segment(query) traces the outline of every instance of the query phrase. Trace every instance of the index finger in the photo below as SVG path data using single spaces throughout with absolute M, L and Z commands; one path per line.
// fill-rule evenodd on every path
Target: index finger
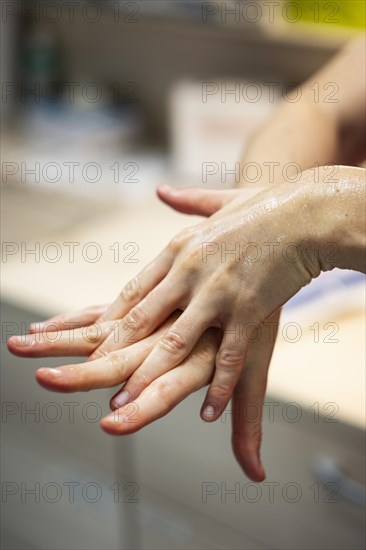
M 100 322 L 114 320 L 123 318 L 130 310 L 133 307 L 137 304 L 156 286 L 162 281 L 169 271 L 173 263 L 173 256 L 169 253 L 167 248 L 166 248 L 134 278 L 127 283 L 122 289 L 118 296 L 102 314 L 98 320 Z

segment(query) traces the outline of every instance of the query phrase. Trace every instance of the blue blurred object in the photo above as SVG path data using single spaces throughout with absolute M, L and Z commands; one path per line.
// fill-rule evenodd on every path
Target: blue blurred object
M 359 285 L 364 285 L 366 278 L 365 274 L 349 270 L 334 269 L 333 271 L 322 273 L 318 278 L 313 280 L 309 285 L 301 289 L 286 305 L 286 309 L 294 309 L 323 298 L 333 298 L 344 302 L 344 293 L 347 297 L 347 290 Z M 338 305 L 348 305 L 343 303 Z

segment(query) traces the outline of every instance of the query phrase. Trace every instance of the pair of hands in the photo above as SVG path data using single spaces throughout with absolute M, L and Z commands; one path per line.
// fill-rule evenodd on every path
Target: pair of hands
M 261 420 L 268 370 L 277 331 L 280 307 L 319 271 L 319 266 L 300 253 L 290 259 L 282 253 L 284 247 L 303 246 L 304 226 L 293 222 L 298 215 L 303 186 L 285 185 L 259 193 L 245 190 L 215 191 L 195 190 L 177 191 L 160 188 L 159 197 L 179 211 L 210 216 L 206 220 L 179 233 L 155 260 L 127 285 L 111 305 L 91 307 L 75 314 L 58 316 L 41 324 L 31 325 L 31 333 L 25 337 L 12 337 L 8 344 L 11 351 L 18 355 L 31 357 L 89 355 L 87 362 L 77 365 L 66 365 L 56 369 L 41 368 L 37 372 L 37 379 L 44 387 L 56 391 L 71 392 L 125 385 L 111 400 L 112 413 L 103 418 L 101 425 L 110 434 L 124 434 L 133 432 L 164 415 L 191 393 L 210 383 L 201 414 L 205 421 L 217 420 L 233 395 L 233 447 L 235 455 L 248 477 L 259 482 L 265 477 L 259 454 L 261 438 Z M 52 330 L 60 331 L 55 339 L 49 338 Z

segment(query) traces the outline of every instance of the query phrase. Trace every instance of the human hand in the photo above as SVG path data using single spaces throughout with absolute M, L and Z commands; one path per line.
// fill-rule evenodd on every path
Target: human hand
M 119 392 L 111 400 L 111 406 L 116 412 L 108 415 L 100 422 L 103 429 L 109 433 L 117 435 L 132 433 L 165 415 L 190 394 L 207 385 L 213 377 L 216 353 L 220 342 L 220 335 L 218 329 L 209 329 L 199 341 L 187 359 L 179 366 L 154 380 L 133 402 L 121 407 L 117 405 Z M 267 373 L 277 332 L 277 312 L 275 317 L 265 324 L 265 329 L 259 340 L 251 344 L 243 373 L 234 393 L 232 413 L 232 443 L 235 456 L 246 474 L 254 481 L 263 481 L 265 474 L 260 458 L 261 430 L 262 411 L 266 386 Z M 178 317 L 177 312 L 161 327 L 150 336 L 143 340 L 121 350 L 114 351 L 102 358 L 79 364 L 61 366 L 56 369 L 40 368 L 36 374 L 37 380 L 44 387 L 52 391 L 71 392 L 111 387 L 124 382 L 140 365 L 164 332 Z M 86 351 L 81 334 L 83 325 L 89 326 L 96 321 L 107 306 L 95 306 L 63 317 L 63 321 L 58 321 L 60 329 L 64 329 L 62 339 L 53 340 L 47 341 L 46 334 L 32 334 L 35 342 L 33 356 L 51 356 L 64 355 L 68 338 L 72 338 L 74 345 L 74 353 L 82 355 Z M 70 321 L 80 327 L 69 334 L 66 329 Z M 52 329 L 57 325 L 53 320 Z M 10 350 L 12 345 L 9 340 Z
M 307 237 L 306 228 L 289 221 L 289 215 L 297 216 L 302 210 L 302 187 L 287 186 L 264 192 L 247 203 L 239 196 L 208 220 L 179 234 L 162 253 L 122 294 L 101 318 L 122 319 L 116 323 L 119 337 L 115 339 L 115 331 L 106 338 L 108 329 L 102 331 L 102 335 L 94 340 L 94 344 L 104 341 L 92 356 L 92 360 L 131 343 L 125 340 L 133 327 L 135 341 L 144 338 L 156 329 L 175 309 L 186 310 L 154 347 L 142 365 L 128 381 L 119 399 L 120 405 L 132 400 L 155 379 L 180 363 L 190 352 L 199 338 L 209 326 L 218 326 L 225 331 L 216 362 L 216 372 L 205 401 L 204 418 L 211 421 L 217 418 L 225 407 L 238 380 L 245 360 L 252 333 L 257 333 L 265 319 L 314 276 L 318 271 L 318 266 L 305 257 L 289 263 L 280 253 L 277 258 L 264 253 L 256 262 L 248 254 L 239 262 L 237 256 L 223 259 L 207 249 L 205 258 L 203 244 L 219 250 L 228 245 L 228 251 L 250 244 L 272 244 L 278 246 L 305 242 Z M 131 300 L 138 303 L 131 310 Z M 273 293 L 273 283 L 277 289 Z M 131 297 L 131 288 L 135 290 Z
M 259 340 L 250 344 L 247 358 L 239 380 L 234 389 L 232 404 L 232 446 L 236 459 L 250 479 L 257 481 L 261 481 L 266 477 L 260 457 L 260 449 L 262 437 L 262 415 L 269 367 L 276 340 L 281 311 L 279 308 L 267 321 L 263 327 L 264 331 Z M 208 216 L 212 215 L 241 194 L 245 193 L 245 197 L 249 199 L 265 189 L 245 189 L 211 190 L 204 188 L 195 188 L 177 189 L 167 186 L 160 186 L 157 191 L 160 199 L 178 211 L 189 214 Z
M 216 361 L 216 371 L 204 404 L 203 417 L 208 420 L 215 420 L 224 409 L 239 378 L 253 333 L 257 334 L 264 321 L 313 277 L 319 274 L 320 269 L 316 260 L 299 253 L 298 258 L 286 258 L 282 253 L 284 247 L 298 246 L 305 249 L 312 232 L 304 205 L 304 186 L 284 185 L 257 195 L 248 203 L 239 196 L 207 220 L 180 233 L 154 262 L 131 284 L 122 293 L 103 317 L 113 319 L 123 318 L 117 326 L 121 337 L 116 341 L 115 335 L 108 336 L 92 356 L 99 357 L 120 346 L 126 334 L 125 326 L 130 325 L 135 329 L 134 338 L 139 339 L 151 333 L 175 309 L 183 310 L 183 314 L 158 342 L 141 367 L 128 381 L 119 400 L 120 404 L 133 400 L 154 378 L 173 368 L 183 360 L 209 325 L 223 328 L 223 337 Z M 129 301 L 131 288 L 135 289 L 133 304 Z M 227 252 L 225 258 L 219 252 Z M 240 253 L 244 247 L 246 254 Z
M 264 470 L 260 460 L 261 420 L 267 374 L 277 331 L 279 312 L 275 313 L 266 332 L 257 342 L 251 344 L 246 364 L 246 368 L 235 390 L 232 415 L 233 433 L 232 443 L 236 458 L 250 478 L 257 481 L 264 479 Z M 128 433 L 136 431 L 165 414 L 190 393 L 207 384 L 212 375 L 219 338 L 217 331 L 206 339 L 206 334 L 182 368 L 176 369 L 159 378 L 146 389 L 132 404 L 121 408 L 117 416 L 109 416 L 104 422 L 104 429 L 113 433 Z M 129 365 L 124 372 L 125 376 L 134 371 L 144 359 L 161 334 L 163 327 L 159 331 L 143 341 L 126 348 L 123 353 L 114 352 L 102 359 L 79 365 L 72 365 L 55 369 L 40 369 L 37 373 L 37 379 L 46 388 L 56 391 L 83 391 L 100 387 L 110 387 L 123 381 L 121 364 Z M 105 314 L 108 305 L 90 307 L 78 312 L 55 317 L 41 324 L 36 323 L 31 327 L 34 336 L 30 346 L 21 347 L 14 339 L 9 342 L 10 349 L 20 355 L 32 356 L 83 355 L 88 354 L 95 344 L 92 337 L 87 338 L 88 333 L 80 329 L 97 323 L 101 315 Z M 168 203 L 172 191 L 172 206 L 182 211 L 189 207 L 191 213 L 209 215 L 243 192 L 238 190 L 222 191 L 187 189 L 176 192 L 166 187 L 164 199 Z M 164 388 L 171 378 L 172 384 L 169 394 L 163 393 L 160 399 L 150 399 L 152 393 L 156 393 L 156 387 Z M 56 341 L 47 332 L 63 331 L 61 338 Z M 118 408 L 118 399 L 119 391 L 111 401 L 112 408 Z M 122 414 L 125 408 L 124 416 L 134 416 L 133 421 L 123 422 Z M 250 191 L 244 195 L 248 197 L 254 193 Z M 194 372 L 190 365 L 194 359 Z M 36 334 L 45 330 L 47 334 Z M 201 343 L 203 339 L 205 343 L 203 350 Z M 202 212 L 202 204 L 207 209 Z M 256 413 L 253 418 L 253 406 Z M 174 382 L 176 376 L 178 384 Z

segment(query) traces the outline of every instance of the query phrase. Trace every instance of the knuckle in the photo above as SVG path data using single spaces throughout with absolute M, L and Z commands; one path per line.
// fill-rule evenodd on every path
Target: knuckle
M 101 337 L 101 331 L 100 326 L 95 324 L 88 327 L 87 327 L 86 331 L 84 331 L 83 335 L 86 341 L 91 344 L 95 344 L 98 343 Z
M 142 330 L 146 328 L 148 324 L 148 319 L 145 311 L 143 307 L 139 304 L 132 309 L 126 316 L 124 320 L 125 320 L 125 325 L 128 329 L 128 325 L 133 325 L 138 330 Z
M 186 351 L 188 346 L 186 338 L 181 334 L 174 330 L 170 330 L 162 337 L 160 341 L 160 345 L 163 349 L 163 350 L 168 352 L 173 355 L 178 354 L 180 355 Z
M 111 352 L 106 356 L 106 360 L 107 362 L 109 367 L 117 374 L 124 375 L 126 370 L 127 363 L 125 355 L 122 354 L 118 352 Z
M 187 228 L 182 230 L 176 235 L 172 238 L 168 246 L 171 251 L 174 252 L 178 252 L 185 245 L 192 235 L 192 230 L 189 228 Z
M 216 368 L 220 370 L 223 369 L 227 370 L 228 369 L 237 369 L 243 367 L 244 359 L 242 354 L 235 350 L 223 349 L 217 354 L 216 361 Z
M 120 293 L 120 296 L 124 302 L 130 303 L 135 301 L 141 297 L 141 289 L 140 280 L 139 276 L 136 276 L 136 277 L 127 283 L 124 287 Z
M 183 272 L 187 275 L 193 275 L 197 274 L 201 266 L 202 262 L 202 256 L 200 248 L 195 248 L 187 253 L 179 262 L 179 271 Z
M 178 237 L 179 236 L 176 236 L 169 242 L 168 249 L 174 256 L 177 252 L 178 253 L 182 246 L 182 243 Z

